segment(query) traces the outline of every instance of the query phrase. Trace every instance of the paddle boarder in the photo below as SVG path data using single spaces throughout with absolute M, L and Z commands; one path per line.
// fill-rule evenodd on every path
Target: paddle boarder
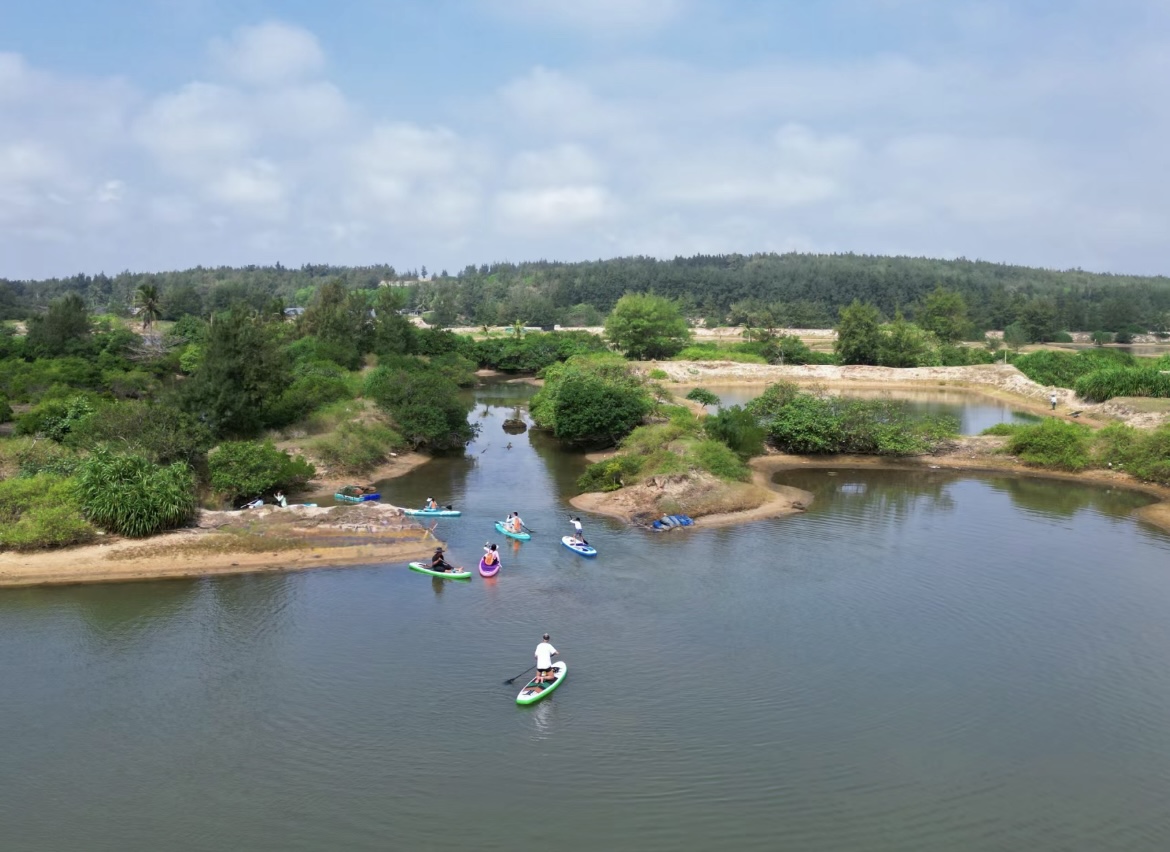
M 552 663 L 552 657 L 559 653 L 550 643 L 550 637 L 548 633 L 544 633 L 541 642 L 537 645 L 534 655 L 536 659 L 536 676 L 533 680 L 537 683 L 552 682 L 556 676 Z
M 582 544 L 588 544 L 583 535 L 583 531 L 580 516 L 569 519 L 574 529 L 573 537 Z
M 511 530 L 516 533 L 520 533 L 523 529 L 523 523 L 518 511 L 511 514 L 511 521 L 512 525 Z
M 483 559 L 484 564 L 488 566 L 499 564 L 499 556 L 496 544 L 492 543 L 487 546 Z
M 433 497 L 427 497 L 424 506 L 424 510 L 434 511 L 440 508 L 436 501 L 435 501 Z
M 448 573 L 458 571 L 457 567 L 446 562 L 444 558 L 444 552 L 441 547 L 437 547 L 433 555 L 431 565 L 431 570 L 439 572 Z

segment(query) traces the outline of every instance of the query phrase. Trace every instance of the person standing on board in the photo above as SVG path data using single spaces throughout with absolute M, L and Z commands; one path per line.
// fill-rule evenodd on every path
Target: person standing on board
M 573 537 L 581 543 L 586 545 L 589 543 L 584 539 L 582 525 L 579 516 L 569 519 L 574 529 Z
M 549 643 L 550 637 L 546 632 L 535 650 L 536 666 L 537 675 L 533 680 L 537 683 L 542 683 L 554 681 L 556 676 L 552 666 L 552 657 L 560 653 Z

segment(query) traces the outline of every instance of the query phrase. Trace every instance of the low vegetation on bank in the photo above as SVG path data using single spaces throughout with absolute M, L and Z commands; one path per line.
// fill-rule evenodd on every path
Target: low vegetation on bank
M 1008 436 L 1003 452 L 1016 456 L 1025 464 L 1039 468 L 1075 472 L 1093 469 L 1108 469 L 1126 473 L 1141 481 L 1170 486 L 1170 425 L 1153 430 L 1140 430 L 1118 422 L 1095 431 L 1084 425 L 1055 418 L 1048 418 L 1034 425 L 1004 423 L 985 430 L 984 434 Z

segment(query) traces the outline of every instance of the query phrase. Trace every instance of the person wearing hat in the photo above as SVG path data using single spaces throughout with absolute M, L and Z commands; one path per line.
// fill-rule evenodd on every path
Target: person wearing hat
M 444 558 L 444 552 L 441 547 L 437 547 L 432 557 L 431 570 L 444 573 L 448 572 L 457 571 L 457 567 L 446 562 Z
M 550 637 L 548 633 L 544 633 L 541 641 L 535 649 L 536 665 L 536 672 L 535 683 L 551 682 L 556 679 L 556 673 L 552 665 L 552 657 L 559 653 L 550 643 Z
M 436 501 L 435 501 L 433 497 L 427 497 L 424 506 L 424 510 L 432 511 L 437 510 L 440 508 Z

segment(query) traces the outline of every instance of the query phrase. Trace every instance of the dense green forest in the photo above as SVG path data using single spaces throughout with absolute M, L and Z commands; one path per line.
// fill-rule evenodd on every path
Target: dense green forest
M 626 292 L 651 292 L 680 301 L 688 317 L 716 325 L 743 323 L 752 303 L 772 305 L 778 326 L 826 328 L 837 325 L 840 309 L 856 299 L 874 305 L 888 321 L 899 313 L 914 321 L 927 295 L 939 286 L 960 293 L 968 306 L 972 334 L 1017 323 L 1033 330 L 1033 340 L 1063 330 L 1139 333 L 1170 329 L 1170 278 L 1099 274 L 1076 270 L 1058 271 L 977 261 L 853 255 L 788 254 L 707 256 L 661 260 L 639 257 L 572 263 L 544 261 L 469 266 L 456 275 L 411 270 L 400 274 L 392 266 L 342 267 L 323 265 L 196 269 L 172 272 L 83 275 L 42 281 L 0 281 L 0 318 L 21 319 L 68 293 L 78 293 L 94 313 L 127 314 L 141 285 L 155 286 L 160 294 L 163 319 L 208 315 L 241 301 L 260 311 L 277 300 L 285 306 L 306 306 L 318 286 L 336 279 L 352 289 L 375 289 L 383 281 L 402 283 L 406 306 L 426 311 L 438 325 L 597 325 Z

